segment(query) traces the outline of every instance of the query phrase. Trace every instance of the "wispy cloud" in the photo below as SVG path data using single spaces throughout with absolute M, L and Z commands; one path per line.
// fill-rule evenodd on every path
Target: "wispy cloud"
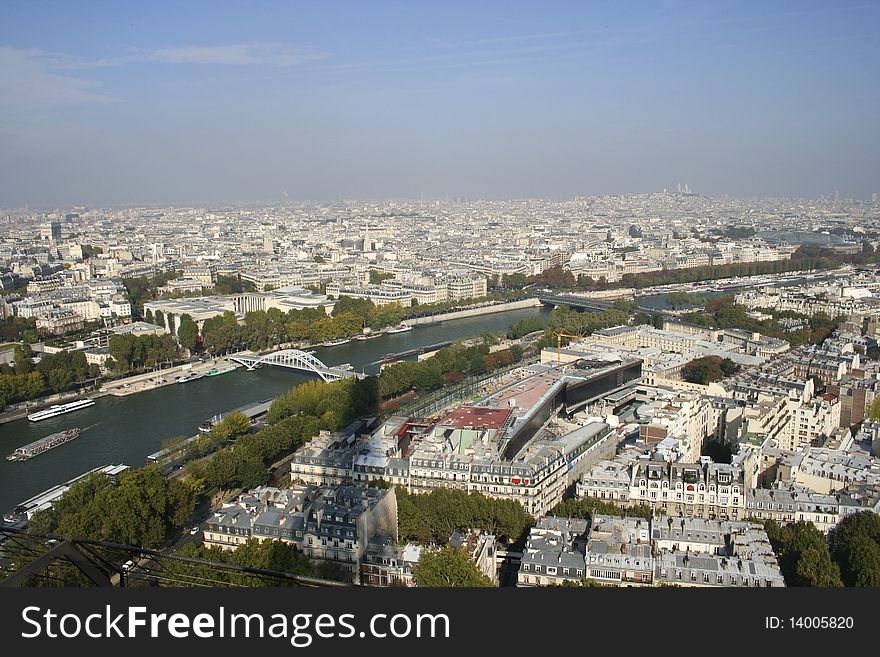
M 0 107 L 8 109 L 23 109 L 27 110 L 77 104 L 109 101 L 114 98 L 103 90 L 100 82 L 82 79 L 54 72 L 41 60 L 39 51 L 22 50 L 8 47 L 0 47 Z
M 323 58 L 327 55 L 291 47 L 281 43 L 250 43 L 213 46 L 203 46 L 187 45 L 162 48 L 131 56 L 130 61 L 148 61 L 172 64 L 193 64 L 234 65 L 238 66 L 253 65 L 292 66 Z
M 20 49 L 0 45 L 0 108 L 8 113 L 15 111 L 23 116 L 34 110 L 52 110 L 62 106 L 118 100 L 105 89 L 100 81 L 84 79 L 70 72 L 139 64 L 250 66 L 290 67 L 326 57 L 323 53 L 294 47 L 281 43 L 242 43 L 210 46 L 196 45 L 179 45 L 146 50 L 134 50 L 106 58 L 79 58 L 68 54 L 37 49 Z
M 427 42 L 446 48 L 457 48 L 469 46 L 474 46 L 504 44 L 514 44 L 520 42 L 524 42 L 584 36 L 592 34 L 607 33 L 607 29 L 592 29 L 588 30 L 564 31 L 510 35 L 467 40 L 452 40 L 433 37 L 426 37 Z
M 194 45 L 188 44 L 151 49 L 135 49 L 119 55 L 105 58 L 78 58 L 67 54 L 40 50 L 17 51 L 30 60 L 38 62 L 47 68 L 58 70 L 79 70 L 120 66 L 135 63 L 153 63 L 176 64 L 244 66 L 251 65 L 263 65 L 287 67 L 325 58 L 327 54 L 302 48 L 295 48 L 283 43 L 256 43 L 249 43 L 214 45 Z

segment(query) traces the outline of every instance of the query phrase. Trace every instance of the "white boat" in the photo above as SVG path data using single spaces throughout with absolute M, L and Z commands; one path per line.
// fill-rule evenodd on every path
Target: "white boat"
M 401 323 L 395 327 L 387 329 L 385 332 L 390 334 L 406 332 L 406 331 L 410 331 L 414 328 L 412 326 L 404 323 Z
M 198 380 L 206 376 L 203 374 L 197 374 L 193 375 L 180 377 L 176 380 L 178 384 L 190 382 Z
M 323 344 L 323 346 L 328 347 L 336 346 L 348 343 L 350 342 L 350 339 L 343 338 L 341 339 L 330 341 Z
M 30 421 L 36 422 L 91 406 L 95 404 L 94 400 L 88 399 L 76 400 L 78 401 L 57 405 L 53 405 L 46 409 L 34 413 L 27 416 Z

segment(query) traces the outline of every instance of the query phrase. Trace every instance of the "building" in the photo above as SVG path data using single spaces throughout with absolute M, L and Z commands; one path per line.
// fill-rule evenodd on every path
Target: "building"
M 399 546 L 386 537 L 380 536 L 370 542 L 364 554 L 361 569 L 361 583 L 366 586 L 385 587 L 391 586 L 410 587 L 416 586 L 413 579 L 413 570 L 418 563 L 425 548 L 419 545 L 408 543 L 404 546 Z
M 666 516 L 644 519 L 596 514 L 591 521 L 553 517 L 543 518 L 532 528 L 524 550 L 516 586 L 548 586 L 583 582 L 585 578 L 604 585 L 621 586 L 637 586 L 666 585 L 716 587 L 784 587 L 785 583 L 769 540 L 761 525 L 750 522 L 700 519 Z
M 232 550 L 252 539 L 277 540 L 292 544 L 310 558 L 332 562 L 349 570 L 353 580 L 357 583 L 368 544 L 379 534 L 395 542 L 397 537 L 397 504 L 394 489 L 365 488 L 348 485 L 329 487 L 299 485 L 288 489 L 258 488 L 225 505 L 208 519 L 204 531 L 204 544 Z
M 413 297 L 411 293 L 402 289 L 396 289 L 392 287 L 379 285 L 367 285 L 358 287 L 336 283 L 328 283 L 325 290 L 328 297 L 336 299 L 342 296 L 346 296 L 359 299 L 367 299 L 377 306 L 396 304 L 406 307 L 410 307 Z
M 760 525 L 744 522 L 680 518 L 662 516 L 652 521 L 652 539 L 655 551 L 655 584 L 673 584 L 685 587 L 785 587 L 785 582 L 766 533 Z
M 46 240 L 53 244 L 58 244 L 61 240 L 61 225 L 59 221 L 54 221 L 54 220 L 40 225 L 40 240 Z
M 564 582 L 580 582 L 584 580 L 587 572 L 585 559 L 589 521 L 584 519 L 562 518 L 549 516 L 540 519 L 531 529 L 522 556 L 520 568 L 517 577 L 517 586 L 541 586 L 560 585 Z
M 650 520 L 646 519 L 593 514 L 585 554 L 587 577 L 599 583 L 620 586 L 649 585 L 653 582 L 654 561 L 651 544 Z

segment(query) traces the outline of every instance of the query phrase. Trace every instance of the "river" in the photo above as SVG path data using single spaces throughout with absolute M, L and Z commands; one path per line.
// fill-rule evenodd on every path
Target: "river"
M 105 396 L 96 399 L 96 404 L 83 410 L 34 423 L 25 419 L 0 425 L 0 513 L 9 510 L 19 503 L 55 485 L 69 480 L 95 467 L 123 463 L 136 467 L 144 465 L 146 456 L 161 449 L 163 441 L 170 437 L 196 434 L 198 424 L 216 414 L 253 402 L 274 397 L 309 379 L 311 375 L 281 368 L 264 367 L 251 372 L 241 369 L 220 376 L 203 378 L 187 384 L 171 385 L 124 397 Z M 486 331 L 496 333 L 523 319 L 550 310 L 530 308 L 486 315 L 415 328 L 411 331 L 333 347 L 315 348 L 315 356 L 328 365 L 350 363 L 358 371 L 374 374 L 380 369 L 377 363 L 385 354 L 450 340 L 477 336 Z M 74 426 L 82 429 L 82 434 L 75 440 L 23 462 L 7 462 L 4 457 L 18 447 L 42 437 Z
M 708 298 L 733 294 L 754 287 L 761 287 L 761 285 L 751 284 L 746 282 L 735 285 L 726 285 L 715 291 L 705 291 L 699 288 L 703 286 L 718 287 L 711 281 L 702 281 L 694 284 L 692 294 Z M 808 278 L 804 276 L 798 276 L 794 278 L 782 278 L 771 284 L 776 287 L 789 287 L 809 283 L 815 284 L 833 279 L 837 276 L 832 272 L 824 273 Z M 641 307 L 660 311 L 672 309 L 667 300 L 667 293 L 640 296 L 636 298 Z M 703 308 L 705 304 L 698 304 L 687 308 L 689 310 L 698 310 Z M 773 274 L 764 274 L 754 278 L 770 278 Z

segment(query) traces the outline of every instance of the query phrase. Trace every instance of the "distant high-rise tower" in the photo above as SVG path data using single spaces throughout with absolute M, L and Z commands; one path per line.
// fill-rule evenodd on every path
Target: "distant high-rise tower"
M 264 229 L 263 242 L 263 251 L 268 254 L 274 253 L 274 232 L 270 229 Z
M 56 244 L 61 241 L 61 224 L 57 221 L 52 221 L 40 226 L 40 239 L 49 240 L 51 243 Z

